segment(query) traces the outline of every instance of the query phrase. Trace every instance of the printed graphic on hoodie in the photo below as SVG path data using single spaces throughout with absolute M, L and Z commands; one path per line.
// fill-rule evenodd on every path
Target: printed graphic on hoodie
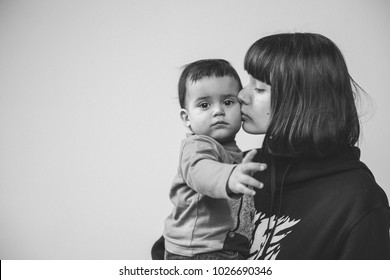
M 249 259 L 258 259 L 275 260 L 281 248 L 280 243 L 282 239 L 292 232 L 292 228 L 301 220 L 292 220 L 287 216 L 283 216 L 277 219 L 274 215 L 270 218 L 268 218 L 262 213 L 257 213 L 253 220 L 255 229 L 254 230 L 254 235 L 251 244 Z

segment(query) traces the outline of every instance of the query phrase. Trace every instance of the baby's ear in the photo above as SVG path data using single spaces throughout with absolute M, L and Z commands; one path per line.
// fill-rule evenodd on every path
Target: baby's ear
M 180 116 L 185 126 L 190 127 L 190 122 L 188 114 L 188 111 L 185 109 L 181 109 L 180 112 Z

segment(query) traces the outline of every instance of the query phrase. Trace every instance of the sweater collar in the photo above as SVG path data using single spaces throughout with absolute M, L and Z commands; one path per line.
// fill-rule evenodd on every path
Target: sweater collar
M 319 159 L 280 157 L 267 155 L 261 150 L 255 157 L 255 161 L 265 163 L 267 163 L 267 170 L 264 172 L 260 172 L 256 173 L 255 177 L 266 184 L 270 185 L 272 176 L 275 176 L 275 184 L 277 189 L 281 187 L 282 181 L 284 177 L 283 186 L 287 187 L 299 184 L 306 181 L 322 177 L 330 176 L 333 174 L 361 168 L 365 170 L 372 176 L 372 174 L 368 168 L 360 160 L 360 150 L 356 147 L 348 147 L 336 153 L 324 158 Z

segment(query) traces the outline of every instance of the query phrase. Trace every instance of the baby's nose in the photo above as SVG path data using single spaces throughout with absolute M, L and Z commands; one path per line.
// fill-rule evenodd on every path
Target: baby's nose
M 225 114 L 224 111 L 223 107 L 220 105 L 219 106 L 215 106 L 214 112 L 214 116 L 219 115 L 223 115 Z

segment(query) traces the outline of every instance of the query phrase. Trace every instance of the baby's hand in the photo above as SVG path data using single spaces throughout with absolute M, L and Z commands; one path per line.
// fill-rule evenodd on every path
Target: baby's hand
M 252 161 L 254 157 L 258 150 L 252 150 L 247 153 L 243 160 L 241 164 L 237 165 L 230 175 L 228 182 L 228 192 L 231 192 L 235 194 L 244 194 L 254 196 L 256 192 L 252 188 L 256 188 L 260 189 L 263 188 L 263 184 L 252 177 L 253 174 L 259 171 L 263 171 L 267 168 L 266 164 L 258 163 Z

